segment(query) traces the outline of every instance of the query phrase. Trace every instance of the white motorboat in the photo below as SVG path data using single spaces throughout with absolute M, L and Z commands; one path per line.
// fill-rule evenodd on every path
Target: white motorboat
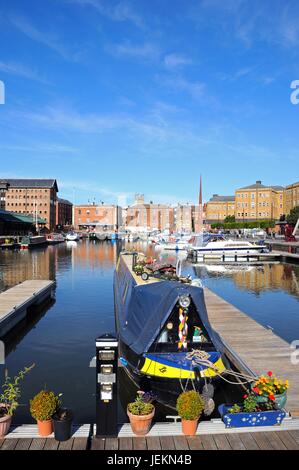
M 78 241 L 80 239 L 79 234 L 73 231 L 68 233 L 67 232 L 66 239 L 68 241 Z
M 255 244 L 246 240 L 238 240 L 226 239 L 223 235 L 207 233 L 195 236 L 191 241 L 188 248 L 188 252 L 196 252 L 198 256 L 204 255 L 206 257 L 214 257 L 242 255 L 257 255 L 268 251 L 267 246 L 263 244 Z

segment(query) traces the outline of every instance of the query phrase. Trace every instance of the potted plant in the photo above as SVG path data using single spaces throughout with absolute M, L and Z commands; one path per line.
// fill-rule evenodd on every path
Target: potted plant
M 203 411 L 205 406 L 204 401 L 202 397 L 199 393 L 194 390 L 180 393 L 177 401 L 176 408 L 178 413 L 181 418 L 182 422 L 182 430 L 185 435 L 194 436 L 196 432 L 198 421 Z
M 45 437 L 49 435 L 53 432 L 53 426 L 52 417 L 57 410 L 60 406 L 59 396 L 55 396 L 54 392 L 45 390 L 41 390 L 30 402 L 30 411 L 33 418 L 36 419 L 40 436 Z
M 286 414 L 284 410 L 278 408 L 274 400 L 268 400 L 264 402 L 258 402 L 257 395 L 252 392 L 247 395 L 246 393 L 243 398 L 243 403 L 231 405 L 222 404 L 217 408 L 227 428 L 242 427 L 251 427 L 280 425 Z
M 4 383 L 2 386 L 4 392 L 0 396 L 0 438 L 4 437 L 8 433 L 11 423 L 13 414 L 17 408 L 19 404 L 19 400 L 21 396 L 20 382 L 24 377 L 34 366 L 34 363 L 30 367 L 26 367 L 22 370 L 12 379 L 8 376 L 6 376 Z
M 284 381 L 279 379 L 274 375 L 272 371 L 268 371 L 266 376 L 260 376 L 253 384 L 251 388 L 252 392 L 256 395 L 257 401 L 260 403 L 264 403 L 269 400 L 274 401 L 279 408 L 284 408 L 286 404 L 287 398 L 287 392 L 289 385 L 288 379 Z
M 54 426 L 54 436 L 57 441 L 65 441 L 70 439 L 72 432 L 73 412 L 69 409 L 61 407 L 54 414 L 52 418 Z
M 134 402 L 128 404 L 127 409 L 127 414 L 129 418 L 132 430 L 136 435 L 146 435 L 149 431 L 151 424 L 153 418 L 155 413 L 155 408 L 152 402 L 154 398 L 151 392 L 145 393 L 140 391 L 137 396 Z

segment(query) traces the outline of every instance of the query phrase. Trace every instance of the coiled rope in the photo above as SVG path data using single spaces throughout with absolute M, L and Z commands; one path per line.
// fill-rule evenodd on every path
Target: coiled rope
M 197 365 L 205 366 L 212 369 L 216 375 L 226 382 L 233 385 L 245 385 L 251 382 L 255 382 L 258 377 L 256 376 L 250 376 L 243 373 L 237 372 L 227 368 L 224 372 L 220 372 L 218 368 L 209 359 L 209 354 L 205 351 L 197 350 L 193 349 L 193 350 L 186 354 L 186 359 L 191 361 L 194 368 Z M 224 373 L 227 375 L 234 376 L 239 382 L 234 382 L 228 379 L 222 375 Z

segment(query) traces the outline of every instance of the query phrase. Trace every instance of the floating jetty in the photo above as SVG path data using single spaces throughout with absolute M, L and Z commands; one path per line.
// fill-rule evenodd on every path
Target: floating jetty
M 244 313 L 205 287 L 205 299 L 209 320 L 213 328 L 221 337 L 225 346 L 225 353 L 236 368 L 240 371 L 253 376 L 264 374 L 269 370 L 274 371 L 276 375 L 283 379 L 288 379 L 290 384 L 287 396 L 286 410 L 293 416 L 299 417 L 299 365 L 292 364 L 291 359 L 292 350 L 290 344 L 279 337 L 271 330 L 261 325 Z
M 53 296 L 54 282 L 49 280 L 27 280 L 1 293 L 0 294 L 0 338 L 5 335 L 21 321 L 26 317 L 29 309 L 34 306 L 38 306 Z

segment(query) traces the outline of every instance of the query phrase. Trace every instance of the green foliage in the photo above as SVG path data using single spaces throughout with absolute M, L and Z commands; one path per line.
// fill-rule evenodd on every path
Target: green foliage
M 21 396 L 20 382 L 24 379 L 25 375 L 36 365 L 32 364 L 30 367 L 26 367 L 22 370 L 12 379 L 8 376 L 6 378 L 2 387 L 4 392 L 0 396 L 0 402 L 3 407 L 8 415 L 13 415 L 14 411 L 15 411 L 19 404 L 19 400 Z
M 235 217 L 234 215 L 230 215 L 228 216 L 224 219 L 224 223 L 231 223 L 235 222 Z
M 205 405 L 202 396 L 198 392 L 194 391 L 190 391 L 184 392 L 180 394 L 177 400 L 176 408 L 179 415 L 182 419 L 189 420 L 193 420 L 198 419 L 201 415 Z
M 239 404 L 235 404 L 230 408 L 228 409 L 228 413 L 240 413 L 242 410 L 241 406 L 237 405 Z
M 292 225 L 296 225 L 297 221 L 299 217 L 299 206 L 298 206 L 291 209 L 290 214 L 286 217 L 287 223 Z
M 257 398 L 254 394 L 250 394 L 244 399 L 243 404 L 243 411 L 249 413 L 254 412 L 256 411 L 258 406 Z
M 128 411 L 134 415 L 149 415 L 154 409 L 154 405 L 150 403 L 146 402 L 142 399 L 142 395 L 137 395 L 137 396 L 134 402 L 128 404 Z
M 223 222 L 215 223 L 211 224 L 211 228 L 214 229 L 237 230 L 246 228 L 250 229 L 259 228 L 263 229 L 272 228 L 276 227 L 275 226 L 275 221 L 271 220 L 270 221 L 266 220 L 262 221 L 242 222 L 227 222 L 221 223 Z
M 53 391 L 41 390 L 30 402 L 30 412 L 33 418 L 34 418 L 38 421 L 45 421 L 49 420 L 58 409 L 60 407 L 61 403 L 58 396 L 55 395 Z

